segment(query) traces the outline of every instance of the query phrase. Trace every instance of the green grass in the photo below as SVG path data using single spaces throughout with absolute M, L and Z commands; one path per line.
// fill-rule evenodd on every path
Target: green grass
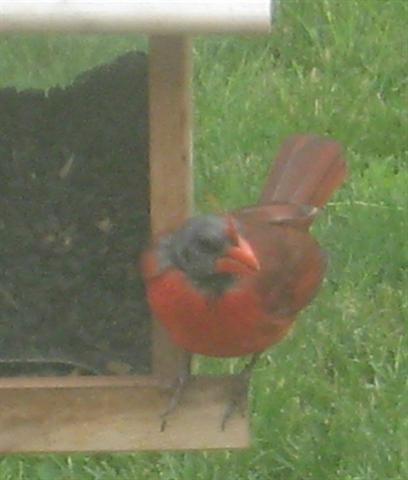
M 243 452 L 212 452 L 82 456 L 17 456 L 0 459 L 0 479 L 43 480 L 177 479 L 372 480 L 403 480 L 408 478 L 408 240 L 408 75 L 406 65 L 408 54 L 408 3 L 404 0 L 285 0 L 271 36 L 256 38 L 201 38 L 196 41 L 196 193 L 198 208 L 205 211 L 246 204 L 255 200 L 267 168 L 279 144 L 288 134 L 301 131 L 332 135 L 345 145 L 349 166 L 348 183 L 325 210 L 314 230 L 331 256 L 329 275 L 318 298 L 301 316 L 293 336 L 266 353 L 253 378 L 252 399 L 253 448 Z M 22 38 L 13 36 L 0 40 L 1 85 L 38 86 L 45 88 L 56 83 L 69 83 L 79 71 L 141 44 L 134 37 Z M 236 362 L 201 361 L 200 369 L 235 368 Z

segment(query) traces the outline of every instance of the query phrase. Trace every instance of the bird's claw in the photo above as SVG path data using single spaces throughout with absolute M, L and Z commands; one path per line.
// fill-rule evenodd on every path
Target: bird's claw
M 227 424 L 229 420 L 234 414 L 237 410 L 239 410 L 241 414 L 242 417 L 245 417 L 245 413 L 243 408 L 244 402 L 245 397 L 243 395 L 243 398 L 242 398 L 237 401 L 237 399 L 231 400 L 227 405 L 224 411 L 221 422 L 221 431 L 225 431 L 226 424 Z
M 160 415 L 161 422 L 160 429 L 161 433 L 165 430 L 167 423 L 167 418 L 177 407 L 179 403 L 183 393 L 190 378 L 190 376 L 179 376 L 176 380 L 172 388 L 173 392 L 166 408 Z
M 237 376 L 233 385 L 230 396 L 221 421 L 221 430 L 224 431 L 227 423 L 237 410 L 239 411 L 244 418 L 245 414 L 244 408 L 246 404 L 245 400 L 248 391 L 251 374 L 254 367 L 260 355 L 256 353 L 252 357 L 248 363 Z
M 227 423 L 234 414 L 238 411 L 241 413 L 242 417 L 245 417 L 245 413 L 244 409 L 246 404 L 246 396 L 248 389 L 250 377 L 247 372 L 243 372 L 239 374 L 235 384 L 228 402 L 225 408 L 221 421 L 221 430 L 224 431 Z
M 180 362 L 180 368 L 179 373 L 171 388 L 172 390 L 172 394 L 170 399 L 165 410 L 161 413 L 159 417 L 161 422 L 160 425 L 160 432 L 162 432 L 166 429 L 168 416 L 176 409 L 180 401 L 185 389 L 191 378 L 190 370 L 191 360 L 191 355 L 187 353 L 182 355 Z

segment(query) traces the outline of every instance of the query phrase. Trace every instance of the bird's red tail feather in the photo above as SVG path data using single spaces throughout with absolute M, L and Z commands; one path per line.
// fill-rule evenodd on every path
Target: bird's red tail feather
M 282 147 L 269 173 L 259 201 L 257 205 L 266 205 L 272 203 L 290 203 L 308 205 L 318 207 L 324 206 L 332 194 L 342 183 L 346 174 L 346 167 L 341 146 L 333 140 L 323 137 L 308 135 L 294 135 L 287 140 Z

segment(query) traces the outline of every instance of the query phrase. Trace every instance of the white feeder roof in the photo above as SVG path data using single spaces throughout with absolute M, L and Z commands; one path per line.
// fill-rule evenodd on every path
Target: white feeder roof
M 24 31 L 41 32 L 132 32 L 144 34 L 167 34 L 254 33 L 265 33 L 269 31 L 271 22 L 273 0 L 0 0 L 0 32 L 20 32 Z

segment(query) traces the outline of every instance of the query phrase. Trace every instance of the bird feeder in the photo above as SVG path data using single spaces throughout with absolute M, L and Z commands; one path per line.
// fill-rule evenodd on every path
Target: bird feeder
M 232 418 L 223 432 L 220 428 L 220 421 L 234 377 L 196 377 L 188 388 L 179 407 L 170 418 L 166 430 L 160 431 L 159 413 L 166 407 L 170 393 L 168 386 L 176 376 L 181 353 L 170 341 L 160 325 L 154 323 L 152 338 L 152 373 L 148 375 L 18 377 L 0 378 L 0 452 L 81 452 L 177 449 L 241 448 L 248 445 L 248 420 L 238 415 Z M 193 35 L 268 33 L 271 21 L 271 0 L 64 0 L 0 0 L 0 32 L 135 33 L 149 36 L 148 68 L 149 106 L 150 218 L 153 235 L 177 226 L 192 214 L 192 39 Z

